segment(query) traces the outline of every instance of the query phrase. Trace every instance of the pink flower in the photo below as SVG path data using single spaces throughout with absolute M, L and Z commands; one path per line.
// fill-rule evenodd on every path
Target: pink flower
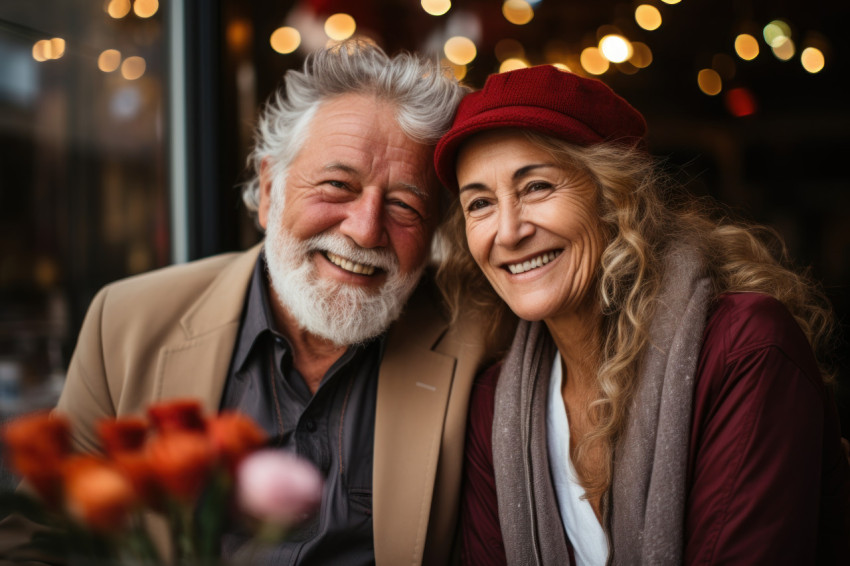
M 248 514 L 266 523 L 271 523 L 285 527 L 292 526 L 305 519 L 321 502 L 323 481 L 319 472 L 311 463 L 292 454 L 281 450 L 266 449 L 255 452 L 244 459 L 238 469 L 237 482 L 237 496 L 240 507 Z

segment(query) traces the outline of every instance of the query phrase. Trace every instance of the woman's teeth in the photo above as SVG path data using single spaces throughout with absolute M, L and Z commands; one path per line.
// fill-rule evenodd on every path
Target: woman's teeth
M 510 264 L 507 266 L 509 271 L 513 274 L 520 274 L 543 266 L 551 261 L 560 254 L 560 251 L 553 251 L 541 255 L 525 262 L 514 264 Z
M 372 266 L 353 262 L 347 259 L 327 251 L 325 254 L 329 261 L 347 271 L 358 274 L 369 275 L 373 275 L 376 268 Z

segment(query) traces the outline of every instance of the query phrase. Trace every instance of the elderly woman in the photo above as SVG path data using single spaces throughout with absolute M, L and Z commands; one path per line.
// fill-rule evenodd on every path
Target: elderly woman
M 463 99 L 451 130 L 441 139 L 434 159 L 442 182 L 459 193 L 459 204 L 450 223 L 448 258 L 441 273 L 444 291 L 457 310 L 473 308 L 492 316 L 492 338 L 514 336 L 503 361 L 480 375 L 471 400 L 463 504 L 463 555 L 467 564 L 786 564 L 845 563 L 850 557 L 850 468 L 841 448 L 839 425 L 831 393 L 814 355 L 829 338 L 831 313 L 811 283 L 783 265 L 782 248 L 766 229 L 720 221 L 672 192 L 644 148 L 644 117 L 601 82 L 543 66 L 491 76 L 482 90 Z

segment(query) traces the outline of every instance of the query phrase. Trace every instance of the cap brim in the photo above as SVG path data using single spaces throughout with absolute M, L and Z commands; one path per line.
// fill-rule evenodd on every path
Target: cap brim
M 456 177 L 456 159 L 460 145 L 470 137 L 480 132 L 503 128 L 514 128 L 533 131 L 553 136 L 578 145 L 586 145 L 602 141 L 602 137 L 582 122 L 564 114 L 537 106 L 512 106 L 496 108 L 477 114 L 460 124 L 456 124 L 438 143 L 435 150 L 435 168 L 440 181 L 454 193 L 459 192 Z

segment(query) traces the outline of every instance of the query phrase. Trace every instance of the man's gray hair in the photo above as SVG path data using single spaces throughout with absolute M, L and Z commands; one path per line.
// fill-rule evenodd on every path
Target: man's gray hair
M 255 214 L 259 206 L 259 173 L 262 162 L 266 159 L 274 186 L 282 183 L 288 167 L 302 146 L 311 120 L 319 106 L 324 100 L 348 93 L 369 94 L 394 104 L 396 108 L 395 118 L 405 134 L 417 142 L 434 145 L 450 126 L 457 106 L 467 89 L 459 84 L 436 60 L 427 60 L 410 53 L 400 53 L 390 58 L 381 48 L 362 40 L 350 40 L 335 46 L 312 53 L 306 59 L 302 70 L 289 70 L 285 75 L 285 93 L 280 89 L 270 98 L 259 119 L 255 134 L 255 145 L 247 161 L 253 170 L 253 178 L 244 185 L 243 199 L 249 211 Z

